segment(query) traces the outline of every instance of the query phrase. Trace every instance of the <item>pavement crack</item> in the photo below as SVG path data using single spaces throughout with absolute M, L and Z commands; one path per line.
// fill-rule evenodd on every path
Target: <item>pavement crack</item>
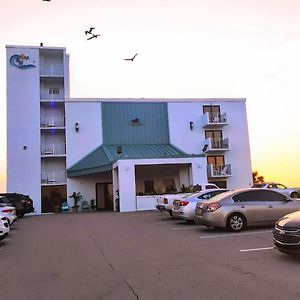
M 124 279 L 123 280 L 124 282 L 129 288 L 132 292 L 136 298 L 137 299 L 139 300 L 140 299 L 138 295 L 135 291 L 133 287 Z

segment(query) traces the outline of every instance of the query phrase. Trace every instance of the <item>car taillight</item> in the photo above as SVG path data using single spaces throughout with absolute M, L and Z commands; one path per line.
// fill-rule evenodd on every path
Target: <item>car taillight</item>
M 164 198 L 163 201 L 164 204 L 168 204 L 168 199 L 166 198 Z
M 180 206 L 187 206 L 189 203 L 189 201 L 180 201 Z
M 14 210 L 12 209 L 6 209 L 1 211 L 4 213 L 13 213 Z
M 212 203 L 208 205 L 206 209 L 207 212 L 213 212 L 217 210 L 217 209 L 221 207 L 222 206 L 218 203 Z

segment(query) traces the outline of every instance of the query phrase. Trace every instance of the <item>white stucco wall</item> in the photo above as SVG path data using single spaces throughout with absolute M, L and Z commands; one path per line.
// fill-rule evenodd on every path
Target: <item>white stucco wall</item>
M 91 152 L 103 143 L 102 124 L 101 102 L 92 103 L 90 102 L 78 102 L 66 101 L 66 122 L 67 164 L 67 169 L 85 156 Z M 77 121 L 79 124 L 79 130 L 77 133 L 74 126 Z
M 33 199 L 36 212 L 40 214 L 41 210 L 40 202 L 41 196 L 41 178 L 40 167 L 41 163 L 40 154 L 40 95 L 39 91 L 40 87 L 39 70 L 39 50 L 29 48 L 7 47 L 7 143 L 7 192 L 17 192 L 27 194 Z M 36 67 L 28 69 L 21 69 L 10 65 L 9 60 L 12 55 L 16 54 L 20 55 L 22 53 L 29 57 L 29 60 L 24 61 L 24 65 L 30 63 L 35 65 Z M 23 150 L 24 145 L 27 149 Z
M 74 192 L 80 192 L 83 198 L 81 199 L 90 202 L 91 199 L 96 199 L 96 183 L 111 183 L 112 181 L 112 174 L 111 172 L 107 172 L 98 175 L 82 177 L 78 178 L 68 178 L 67 181 L 67 194 L 68 196 L 72 194 Z M 72 199 L 68 197 L 68 202 L 70 206 L 73 206 L 73 199 Z
M 240 101 L 227 99 L 222 101 L 199 101 L 195 100 L 191 102 L 168 102 L 168 109 L 170 142 L 187 153 L 192 154 L 198 154 L 202 153 L 202 142 L 205 138 L 205 130 L 202 126 L 200 121 L 203 113 L 203 105 L 219 105 L 221 113 L 227 113 L 228 124 L 222 128 L 223 138 L 229 138 L 230 150 L 223 154 L 225 157 L 225 164 L 231 164 L 232 176 L 227 178 L 227 188 L 234 188 L 249 187 L 252 183 L 252 177 L 250 151 L 245 99 L 241 99 Z M 191 121 L 195 124 L 192 131 L 189 125 Z M 207 164 L 206 160 L 201 168 L 205 169 Z

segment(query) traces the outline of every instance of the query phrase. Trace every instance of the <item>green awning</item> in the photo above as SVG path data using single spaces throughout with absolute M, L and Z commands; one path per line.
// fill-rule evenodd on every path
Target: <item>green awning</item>
M 75 177 L 95 174 L 103 172 L 112 170 L 113 163 L 120 159 L 149 159 L 172 158 L 200 157 L 204 155 L 191 155 L 187 154 L 181 150 L 174 146 L 170 144 L 131 144 L 129 145 L 102 145 L 86 156 L 69 168 L 67 169 L 67 173 L 68 177 Z M 122 151 L 119 155 L 118 150 Z

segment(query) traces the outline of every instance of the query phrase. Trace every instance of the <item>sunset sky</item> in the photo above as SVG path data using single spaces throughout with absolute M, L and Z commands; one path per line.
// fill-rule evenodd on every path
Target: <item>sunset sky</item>
M 70 56 L 71 97 L 128 97 L 185 98 L 242 97 L 247 99 L 248 119 L 253 170 L 257 170 L 266 180 L 277 181 L 289 186 L 300 186 L 300 24 L 300 0 L 147 0 L 53 0 L 46 2 L 39 0 L 16 0 L 2 2 L 0 14 L 1 23 L 0 36 L 0 191 L 5 191 L 6 155 L 6 65 L 5 45 L 19 45 L 38 46 L 42 42 L 47 46 L 65 47 Z M 91 26 L 95 27 L 95 33 L 100 33 L 101 37 L 86 42 L 84 31 Z M 134 63 L 124 61 L 123 58 L 130 57 L 138 53 Z

